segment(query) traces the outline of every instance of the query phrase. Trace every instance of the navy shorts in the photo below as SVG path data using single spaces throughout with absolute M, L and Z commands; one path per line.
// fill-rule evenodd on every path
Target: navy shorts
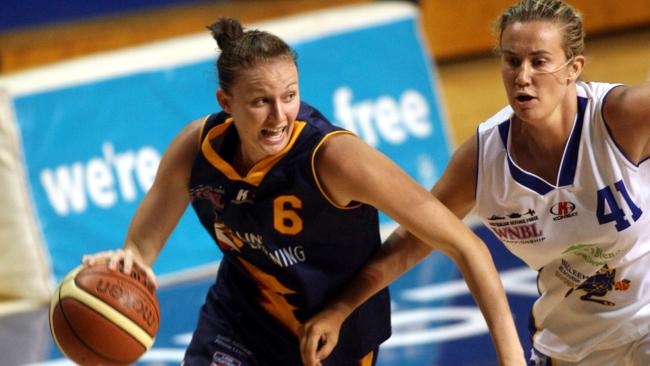
M 210 288 L 205 302 L 201 309 L 197 327 L 187 348 L 183 362 L 183 366 L 302 366 L 297 337 L 259 307 L 235 301 L 223 288 L 214 285 Z M 356 357 L 335 350 L 323 363 L 324 366 L 373 366 L 376 362 L 377 348 L 361 361 Z

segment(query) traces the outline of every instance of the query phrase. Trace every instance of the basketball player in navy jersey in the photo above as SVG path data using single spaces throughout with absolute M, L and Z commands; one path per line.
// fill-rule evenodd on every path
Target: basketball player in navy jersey
M 477 135 L 458 148 L 440 180 L 432 189 L 432 194 L 461 218 L 473 208 L 484 223 L 511 251 L 539 273 L 538 288 L 541 294 L 531 312 L 530 329 L 533 344 L 529 365 L 588 366 L 650 366 L 650 161 L 650 81 L 635 86 L 579 81 L 584 62 L 584 34 L 581 17 L 573 8 L 559 0 L 522 0 L 503 12 L 497 21 L 502 77 L 510 104 L 478 127 Z M 425 253 L 406 249 L 418 242 L 404 224 L 389 238 L 385 248 L 394 248 L 362 270 L 347 292 L 320 314 L 306 323 L 311 339 L 336 339 L 336 329 L 349 309 L 400 274 L 392 263 L 399 262 L 416 263 Z M 313 343 L 303 342 L 303 353 L 316 353 Z M 379 272 L 384 273 L 385 281 L 364 280 Z M 318 355 L 323 358 L 332 345 L 326 345 Z
M 114 269 L 121 260 L 128 272 L 134 261 L 145 264 L 152 279 L 151 266 L 190 201 L 204 227 L 224 253 L 216 280 L 208 293 L 182 364 L 187 365 L 302 365 L 299 337 L 310 338 L 302 324 L 331 303 L 355 274 L 380 250 L 377 208 L 382 210 L 428 243 L 433 243 L 456 261 L 482 309 L 503 365 L 523 365 L 523 354 L 500 280 L 485 245 L 457 218 L 387 158 L 350 133 L 332 125 L 317 110 L 300 100 L 296 56 L 286 43 L 274 35 L 256 30 L 244 30 L 235 19 L 222 19 L 209 27 L 221 50 L 217 65 L 220 85 L 216 97 L 223 111 L 190 123 L 164 153 L 155 182 L 133 217 L 123 250 L 100 253 L 83 258 L 87 266 L 109 255 Z M 340 328 L 340 340 L 323 361 L 305 354 L 306 365 L 374 365 L 379 345 L 390 336 L 390 306 L 388 290 L 384 288 L 350 310 Z

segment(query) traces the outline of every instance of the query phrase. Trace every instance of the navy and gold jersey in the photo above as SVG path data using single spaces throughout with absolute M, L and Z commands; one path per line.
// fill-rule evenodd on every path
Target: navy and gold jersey
M 349 132 L 333 126 L 314 108 L 302 102 L 289 143 L 280 153 L 261 160 L 242 178 L 229 163 L 239 137 L 231 118 L 224 112 L 207 117 L 200 135 L 200 150 L 193 167 L 190 182 L 192 204 L 202 224 L 224 253 L 216 282 L 207 301 L 227 301 L 245 321 L 243 325 L 257 329 L 243 330 L 245 341 L 255 343 L 257 337 L 278 337 L 285 340 L 298 356 L 297 334 L 299 325 L 320 311 L 334 296 L 338 294 L 380 247 L 377 209 L 363 203 L 342 207 L 329 200 L 322 190 L 315 169 L 315 156 L 322 143 L 332 135 Z M 388 292 L 386 288 L 357 309 L 344 323 L 338 345 L 334 352 L 361 357 L 372 351 L 390 335 L 390 312 Z

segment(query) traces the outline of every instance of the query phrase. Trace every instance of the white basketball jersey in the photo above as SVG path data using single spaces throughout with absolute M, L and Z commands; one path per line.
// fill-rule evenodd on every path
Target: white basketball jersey
M 612 138 L 603 119 L 602 108 L 604 97 L 616 85 L 578 82 L 577 87 L 578 114 L 564 152 L 557 181 L 549 182 L 520 168 L 509 156 L 511 107 L 507 107 L 478 127 L 478 160 L 476 209 L 483 222 L 513 253 L 539 272 L 538 285 L 540 296 L 533 308 L 530 326 L 534 348 L 551 357 L 576 362 L 593 350 L 615 347 L 638 338 L 650 331 L 650 255 L 646 255 L 650 250 L 650 164 L 647 160 L 637 166 L 628 160 Z

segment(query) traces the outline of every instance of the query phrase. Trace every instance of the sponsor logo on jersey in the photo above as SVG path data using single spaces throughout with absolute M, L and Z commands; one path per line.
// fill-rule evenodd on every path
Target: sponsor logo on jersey
M 213 360 L 211 364 L 211 366 L 240 366 L 242 365 L 241 361 L 240 361 L 235 358 L 234 357 L 222 352 L 215 352 L 213 356 Z
M 572 289 L 586 281 L 589 277 L 589 276 L 574 268 L 570 262 L 563 258 L 561 261 L 560 265 L 555 272 L 555 276 L 563 282 Z
M 539 218 L 533 209 L 529 209 L 523 212 L 517 212 L 515 211 L 500 215 L 494 214 L 488 218 L 488 222 L 489 226 L 495 235 L 503 242 L 513 244 L 532 244 L 541 242 L 546 239 L 541 229 L 538 225 Z
M 554 216 L 552 221 L 557 221 L 572 217 L 578 216 L 578 212 L 576 212 L 576 206 L 574 203 L 567 201 L 561 201 L 552 206 L 549 211 Z
M 603 299 L 611 290 L 620 291 L 626 291 L 630 288 L 631 280 L 625 279 L 616 282 L 616 269 L 611 269 L 605 264 L 598 272 L 581 283 L 575 290 L 580 290 L 586 293 L 579 298 L 583 301 L 594 302 L 601 305 L 611 307 L 616 305 L 614 302 Z M 566 294 L 565 297 L 569 296 L 574 290 L 574 288 L 570 288 Z
M 284 268 L 290 267 L 298 263 L 306 262 L 306 254 L 303 245 L 289 245 L 271 251 L 264 243 L 263 236 L 260 234 L 248 232 L 240 232 L 232 229 L 222 222 L 218 221 L 214 223 L 214 229 L 219 247 L 224 251 L 235 251 L 240 252 L 244 246 L 254 250 L 262 252 L 277 265 Z
M 215 337 L 212 343 L 217 346 L 217 349 L 213 354 L 210 366 L 240 366 L 244 364 L 242 359 L 246 360 L 253 356 L 253 353 L 243 344 L 227 336 L 220 334 Z
M 241 188 L 237 193 L 235 197 L 232 201 L 233 204 L 252 203 L 253 203 L 255 195 L 254 193 L 249 190 Z
M 615 258 L 621 251 L 620 249 L 614 252 L 609 252 L 602 249 L 594 244 L 574 244 L 567 249 L 561 254 L 566 254 L 570 253 L 583 259 L 586 263 L 590 264 L 595 267 L 601 267 L 607 264 L 611 260 Z

